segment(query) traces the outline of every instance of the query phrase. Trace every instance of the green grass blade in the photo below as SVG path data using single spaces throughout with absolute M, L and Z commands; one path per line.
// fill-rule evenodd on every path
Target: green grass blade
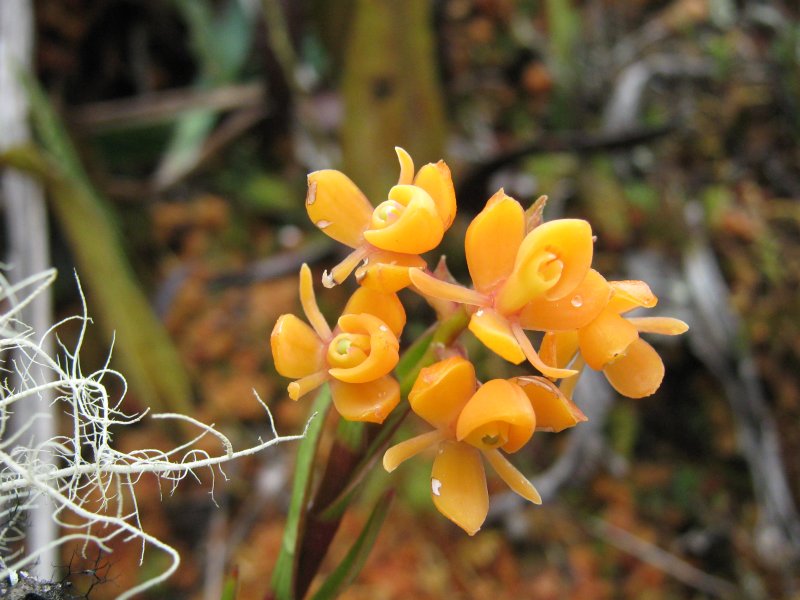
M 311 487 L 313 469 L 320 437 L 331 400 L 328 386 L 325 386 L 318 395 L 312 407 L 312 412 L 317 414 L 309 425 L 305 438 L 301 441 L 298 450 L 294 472 L 294 481 L 281 549 L 272 575 L 271 586 L 277 600 L 294 600 L 294 583 L 296 568 L 298 543 L 302 538 L 306 510 Z
M 379 499 L 364 527 L 348 553 L 345 557 L 328 577 L 313 597 L 313 600 L 328 600 L 336 598 L 357 577 L 364 565 L 371 551 L 381 527 L 388 513 L 394 494 L 394 490 L 387 490 Z

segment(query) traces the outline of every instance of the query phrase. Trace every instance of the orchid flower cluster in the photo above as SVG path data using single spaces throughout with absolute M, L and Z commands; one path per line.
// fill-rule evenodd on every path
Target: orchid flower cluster
M 407 399 L 411 410 L 432 428 L 427 432 L 399 443 L 386 451 L 382 461 L 387 472 L 428 448 L 436 448 L 431 477 L 431 497 L 438 510 L 472 536 L 481 528 L 489 508 L 484 462 L 488 463 L 507 485 L 525 499 L 537 504 L 542 500 L 533 485 L 506 458 L 524 447 L 536 431 L 560 432 L 587 419 L 571 396 L 583 368 L 602 370 L 611 385 L 622 395 L 635 399 L 654 394 L 664 377 L 664 364 L 655 350 L 639 336 L 643 333 L 678 335 L 689 328 L 680 320 L 663 317 L 630 317 L 625 314 L 637 308 L 652 308 L 658 300 L 644 281 L 608 281 L 592 267 L 594 237 L 589 222 L 578 219 L 543 220 L 544 197 L 527 209 L 501 189 L 491 197 L 466 230 L 465 251 L 472 287 L 458 285 L 443 264 L 430 271 L 421 255 L 436 248 L 456 216 L 456 198 L 450 170 L 443 161 L 427 164 L 417 171 L 409 154 L 397 147 L 400 169 L 399 182 L 388 191 L 387 199 L 374 207 L 348 176 L 336 170 L 321 170 L 308 175 L 307 212 L 317 228 L 353 251 L 321 279 L 326 288 L 342 283 L 353 271 L 359 285 L 332 329 L 316 305 L 311 270 L 304 264 L 300 272 L 300 300 L 309 324 L 289 313 L 278 318 L 270 339 L 277 372 L 294 380 L 287 389 L 294 401 L 327 382 L 336 411 L 346 420 L 382 423 L 401 402 L 401 387 L 392 374 L 399 360 L 400 338 L 407 318 L 397 292 L 406 287 L 422 295 L 435 309 L 440 320 L 459 310 L 467 312 L 469 331 L 490 350 L 514 364 L 529 363 L 539 374 L 479 382 L 473 365 L 459 345 L 439 350 L 438 362 L 424 366 L 417 375 Z M 527 335 L 529 331 L 543 332 L 538 350 Z

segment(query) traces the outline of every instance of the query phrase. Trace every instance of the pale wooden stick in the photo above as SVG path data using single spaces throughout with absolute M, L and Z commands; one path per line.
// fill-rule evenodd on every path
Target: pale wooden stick
M 0 150 L 29 142 L 27 94 L 20 81 L 19 72 L 32 70 L 33 40 L 33 8 L 31 0 L 1 0 L 0 5 L 0 132 Z M 11 266 L 10 274 L 13 281 L 20 281 L 28 276 L 45 271 L 50 266 L 47 215 L 43 192 L 38 183 L 19 172 L 7 171 L 2 174 L 2 195 L 4 200 L 9 241 L 8 262 Z M 58 536 L 57 526 L 52 517 L 52 508 L 42 501 L 32 512 L 27 533 L 28 550 L 43 549 L 33 570 L 35 575 L 45 578 L 51 577 L 54 566 L 58 563 L 53 542 Z M 46 390 L 16 406 L 14 416 L 16 425 L 31 423 L 26 435 L 31 449 L 53 437 L 55 420 L 52 408 L 53 390 Z M 38 332 L 46 332 L 52 322 L 52 300 L 50 287 L 41 291 L 23 311 L 22 319 Z M 48 381 L 52 373 L 32 363 L 30 375 L 40 382 Z M 42 347 L 49 354 L 53 354 L 53 338 L 47 337 L 42 340 Z M 50 460 L 45 453 L 40 453 L 42 462 Z M 25 356 L 17 356 L 16 360 L 25 363 Z M 32 421 L 34 415 L 45 415 Z

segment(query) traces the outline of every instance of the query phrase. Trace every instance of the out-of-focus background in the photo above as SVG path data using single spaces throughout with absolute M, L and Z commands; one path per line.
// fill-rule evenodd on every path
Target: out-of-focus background
M 397 498 L 369 561 L 344 598 L 605 599 L 798 598 L 800 545 L 800 295 L 800 12 L 795 2 L 775 0 L 430 0 L 34 0 L 35 41 L 29 52 L 36 78 L 25 83 L 40 150 L 54 160 L 38 176 L 47 189 L 50 260 L 61 271 L 54 293 L 58 317 L 81 311 L 71 269 L 80 276 L 95 325 L 85 346 L 84 363 L 100 365 L 116 329 L 115 365 L 130 378 L 125 409 L 179 410 L 216 425 L 237 441 L 265 434 L 269 428 L 253 389 L 270 405 L 281 433 L 296 433 L 306 424 L 309 402 L 290 403 L 270 359 L 268 335 L 279 314 L 298 311 L 296 273 L 304 260 L 321 274 L 342 252 L 308 222 L 303 205 L 306 172 L 327 167 L 341 168 L 377 203 L 398 175 L 394 146 L 404 146 L 420 165 L 444 157 L 454 173 L 460 212 L 441 249 L 458 279 L 467 282 L 461 240 L 469 220 L 499 186 L 527 205 L 541 193 L 550 196 L 545 217 L 573 216 L 590 219 L 597 236 L 595 267 L 611 279 L 646 279 L 661 299 L 657 313 L 683 318 L 693 329 L 679 339 L 654 340 L 668 370 L 660 392 L 640 401 L 621 399 L 588 373 L 575 398 L 592 420 L 568 434 L 538 434 L 516 462 L 552 500 L 541 507 L 522 506 L 494 480 L 490 522 L 472 539 L 436 513 L 429 499 L 429 462 L 414 460 L 393 474 Z M 282 445 L 227 467 L 228 482 L 185 482 L 171 495 L 145 476 L 138 486 L 143 528 L 175 546 L 184 558 L 180 570 L 152 598 L 215 599 L 231 566 L 238 568 L 241 599 L 263 599 L 280 542 L 296 445 Z M 160 568 L 162 557 L 148 550 L 140 567 L 140 546 L 117 540 L 114 552 L 83 561 L 73 549 L 60 558 L 92 599 L 111 598 Z M 149 422 L 121 433 L 116 441 L 122 449 L 169 446 L 174 432 Z M 432 313 L 406 292 L 410 308 L 405 344 L 430 323 Z M 341 557 L 366 517 L 357 510 L 346 518 L 329 564 Z M 467 342 L 483 376 L 515 373 L 499 359 Z M 326 314 L 333 319 L 352 286 L 318 294 Z

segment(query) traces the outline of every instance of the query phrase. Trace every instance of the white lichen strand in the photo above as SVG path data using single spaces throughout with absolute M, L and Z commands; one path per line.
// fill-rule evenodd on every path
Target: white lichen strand
M 34 563 L 49 550 L 77 541 L 85 552 L 90 544 L 111 553 L 113 540 L 120 538 L 127 543 L 139 541 L 142 561 L 147 547 L 164 552 L 170 560 L 164 571 L 118 595 L 123 599 L 130 598 L 168 579 L 177 569 L 181 559 L 176 550 L 143 530 L 139 518 L 135 484 L 146 472 L 154 475 L 174 489 L 188 475 L 197 479 L 196 469 L 207 468 L 211 475 L 212 495 L 216 470 L 225 478 L 222 466 L 229 461 L 261 451 L 280 442 L 302 439 L 303 435 L 278 437 L 270 411 L 256 394 L 269 419 L 271 438 L 237 452 L 227 436 L 189 416 L 174 413 L 154 414 L 149 418 L 177 420 L 199 429 L 193 440 L 166 451 L 145 448 L 123 453 L 114 447 L 112 433 L 143 419 L 147 414 L 128 415 L 121 410 L 126 384 L 123 375 L 106 365 L 91 373 L 83 374 L 79 357 L 89 320 L 80 284 L 78 288 L 83 304 L 82 314 L 57 323 L 44 332 L 36 332 L 18 319 L 21 309 L 55 280 L 55 270 L 49 270 L 12 286 L 0 271 L 0 304 L 6 308 L 0 317 L 0 520 L 0 579 L 13 580 L 20 570 Z M 70 431 L 31 448 L 25 445 L 32 422 L 44 415 L 37 415 L 11 432 L 8 419 L 15 406 L 34 398 L 46 388 L 55 392 L 57 406 L 64 412 Z M 44 502 L 52 507 L 52 517 L 65 533 L 46 548 L 27 548 L 16 524 L 23 522 L 28 511 Z M 79 338 L 70 350 L 56 337 L 58 328 L 67 321 L 79 321 Z M 218 438 L 221 453 L 213 455 L 198 446 L 199 441 L 209 436 Z M 51 336 L 56 339 L 60 354 L 54 358 L 42 350 L 42 341 Z M 43 367 L 53 374 L 52 382 L 37 381 L 35 366 Z M 122 389 L 118 397 L 110 396 L 107 380 L 116 380 Z M 15 350 L 14 355 L 23 359 L 6 359 L 11 353 L 2 350 Z

